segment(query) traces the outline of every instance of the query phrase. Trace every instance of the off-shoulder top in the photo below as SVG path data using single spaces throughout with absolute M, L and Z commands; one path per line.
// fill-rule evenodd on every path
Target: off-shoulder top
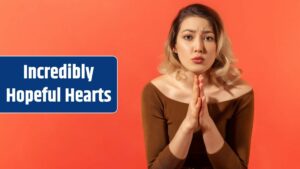
M 168 146 L 178 129 L 186 115 L 188 107 L 188 103 L 183 103 L 172 99 L 166 96 L 155 86 L 151 83 L 148 83 L 144 88 L 142 95 L 142 117 L 145 139 L 148 168 L 155 169 L 179 169 L 183 168 L 196 169 L 242 169 L 247 168 L 250 151 L 250 145 L 253 121 L 254 107 L 254 97 L 253 90 L 250 91 L 237 98 L 230 100 L 217 103 L 208 103 L 208 110 L 210 115 L 214 121 L 225 142 L 222 148 L 217 152 L 213 154 L 207 154 L 201 131 L 200 131 L 194 133 L 187 157 L 184 159 L 178 159 L 171 153 Z

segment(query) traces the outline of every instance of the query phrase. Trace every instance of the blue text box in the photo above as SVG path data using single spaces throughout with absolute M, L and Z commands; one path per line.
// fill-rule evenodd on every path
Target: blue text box
M 47 112 L 51 113 L 64 112 L 100 112 L 111 113 L 117 111 L 117 59 L 113 56 L 56 56 L 46 56 L 22 57 L 18 56 L 4 57 L 0 57 L 0 112 Z

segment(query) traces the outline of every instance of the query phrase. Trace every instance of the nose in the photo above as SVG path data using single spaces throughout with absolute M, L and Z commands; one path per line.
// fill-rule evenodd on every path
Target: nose
M 203 39 L 199 37 L 200 38 L 195 38 L 194 41 L 194 52 L 199 53 L 204 53 L 205 52 L 204 43 Z

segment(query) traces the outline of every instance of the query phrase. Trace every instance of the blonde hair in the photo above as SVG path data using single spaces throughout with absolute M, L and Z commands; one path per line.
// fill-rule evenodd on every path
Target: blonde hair
M 178 79 L 184 78 L 184 73 L 182 73 L 183 67 L 180 62 L 177 54 L 173 50 L 175 46 L 178 33 L 182 22 L 186 17 L 191 16 L 197 16 L 208 20 L 212 26 L 216 36 L 217 50 L 217 56 L 211 68 L 207 70 L 209 81 L 219 86 L 231 85 L 240 78 L 241 72 L 242 71 L 235 66 L 236 61 L 233 55 L 230 42 L 227 36 L 224 31 L 223 24 L 218 14 L 212 9 L 206 6 L 199 4 L 192 4 L 180 10 L 177 16 L 174 20 L 170 29 L 168 39 L 165 46 L 165 59 L 159 67 L 159 72 L 163 74 L 171 73 L 176 71 Z

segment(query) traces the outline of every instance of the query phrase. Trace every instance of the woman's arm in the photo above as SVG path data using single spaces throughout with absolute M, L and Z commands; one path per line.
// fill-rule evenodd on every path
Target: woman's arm
M 201 107 L 199 115 L 199 124 L 202 132 L 203 138 L 207 153 L 210 154 L 212 154 L 220 150 L 224 143 L 224 140 L 222 136 L 218 130 L 214 122 L 210 116 L 208 110 L 205 94 L 204 96 L 204 87 L 203 78 L 201 75 L 199 78 L 199 95 L 201 98 Z
M 146 151 L 148 167 L 150 169 L 164 169 L 168 168 L 173 169 L 179 169 L 184 165 L 184 160 L 176 157 L 171 152 L 169 146 L 169 140 L 167 122 L 166 118 L 164 116 L 164 107 L 163 102 L 160 98 L 157 92 L 152 85 L 148 84 L 144 89 L 142 96 L 142 117 L 144 132 L 144 136 L 146 147 Z
M 198 121 L 199 117 L 199 113 L 201 102 L 199 95 L 200 88 L 199 87 L 199 81 L 197 76 L 195 74 L 193 84 L 193 94 L 191 102 L 190 102 L 187 114 L 185 118 L 181 124 L 173 139 L 172 140 L 169 145 L 170 149 L 170 150 L 176 157 L 181 159 L 185 159 L 188 153 L 190 145 L 192 140 L 193 134 L 199 127 L 199 123 Z
M 228 122 L 227 129 L 226 140 L 225 142 L 216 125 L 210 117 L 207 118 L 206 128 L 202 130 L 203 136 L 204 141 L 209 158 L 214 168 L 215 169 L 246 169 L 248 165 L 250 146 L 251 137 L 253 122 L 254 101 L 253 96 L 253 90 L 243 96 L 238 101 L 238 106 L 232 118 Z M 202 113 L 200 113 L 200 121 L 201 117 Z
M 194 131 L 198 128 L 199 124 L 198 123 L 200 103 L 201 101 L 198 96 L 199 92 L 198 81 L 196 76 L 195 76 L 193 92 L 194 94 L 191 102 L 189 106 L 187 114 L 176 133 L 168 145 L 168 141 L 167 124 L 164 118 L 163 111 L 163 106 L 159 98 L 149 87 L 144 89 L 143 95 L 142 106 L 142 113 L 147 153 L 148 168 L 163 169 L 170 169 L 181 168 L 188 153 L 189 149 L 192 139 Z

